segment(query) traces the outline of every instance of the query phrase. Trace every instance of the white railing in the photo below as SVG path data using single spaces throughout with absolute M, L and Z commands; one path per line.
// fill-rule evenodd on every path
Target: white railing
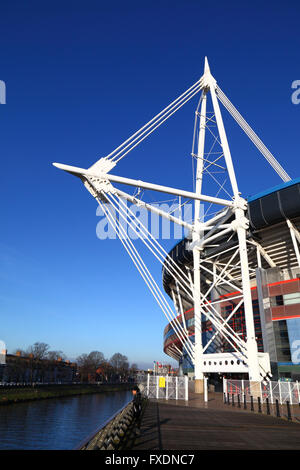
M 161 399 L 188 400 L 188 376 L 181 377 L 165 376 L 153 376 L 148 374 L 138 378 L 138 385 L 143 396 L 152 399 Z
M 250 403 L 252 395 L 254 401 L 257 401 L 258 397 L 259 397 L 262 403 L 266 402 L 267 397 L 271 404 L 275 403 L 277 399 L 280 404 L 288 402 L 291 404 L 300 404 L 300 385 L 298 381 L 294 382 L 271 381 L 269 382 L 256 382 L 245 380 L 238 380 L 224 379 L 223 384 L 223 392 L 227 396 L 225 397 L 234 395 L 236 398 L 239 394 L 241 401 L 245 399 Z

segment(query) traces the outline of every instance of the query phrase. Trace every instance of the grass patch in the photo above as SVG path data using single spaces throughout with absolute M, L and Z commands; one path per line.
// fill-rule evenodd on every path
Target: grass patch
M 20 402 L 44 399 L 64 397 L 89 394 L 129 390 L 132 388 L 132 384 L 114 384 L 112 385 L 108 384 L 96 385 L 90 384 L 92 385 L 58 385 L 33 387 L 6 389 L 0 391 L 0 406 Z

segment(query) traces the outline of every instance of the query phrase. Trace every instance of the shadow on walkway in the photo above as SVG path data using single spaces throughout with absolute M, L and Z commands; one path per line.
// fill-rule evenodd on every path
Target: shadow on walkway
M 191 393 L 189 402 L 177 401 L 150 400 L 145 410 L 141 423 L 140 436 L 136 439 L 133 450 L 225 450 L 300 450 L 300 425 L 296 423 L 270 416 L 232 407 L 223 403 L 222 394 L 210 394 L 208 403 L 204 403 L 202 398 L 195 394 Z

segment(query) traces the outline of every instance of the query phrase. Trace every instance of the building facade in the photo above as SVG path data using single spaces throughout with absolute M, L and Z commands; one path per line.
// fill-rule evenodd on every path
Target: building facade
M 50 360 L 46 359 L 40 360 L 34 359 L 32 355 L 22 356 L 18 354 L 5 354 L 5 364 L 2 364 L 0 371 L 0 382 L 5 383 L 65 383 L 73 382 L 76 376 L 77 369 L 77 365 L 68 361 L 64 361 L 60 359 L 56 360 Z

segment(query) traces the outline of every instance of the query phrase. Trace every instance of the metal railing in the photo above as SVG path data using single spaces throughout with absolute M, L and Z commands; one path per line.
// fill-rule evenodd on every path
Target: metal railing
M 181 400 L 188 400 L 188 376 L 181 377 L 165 376 L 153 376 L 149 374 L 139 377 L 138 385 L 143 396 L 144 396 L 150 399 L 163 399 L 170 400 L 168 399 Z
M 99 386 L 122 385 L 128 385 L 132 386 L 135 382 L 130 381 L 130 382 L 121 381 L 97 382 L 86 382 L 70 381 L 56 380 L 58 381 L 44 382 L 39 382 L 35 381 L 29 382 L 0 382 L 0 389 L 22 388 L 37 387 L 60 386 L 78 386 L 76 387 L 83 386 Z
M 291 405 L 296 404 L 300 404 L 300 385 L 298 381 L 294 382 L 271 381 L 269 382 L 256 382 L 245 380 L 238 380 L 224 379 L 223 386 L 223 393 L 227 396 L 239 396 L 241 400 L 251 401 L 251 396 L 254 401 L 259 401 L 262 403 L 268 402 L 272 404 L 276 403 L 276 399 L 281 404 L 288 403 Z

